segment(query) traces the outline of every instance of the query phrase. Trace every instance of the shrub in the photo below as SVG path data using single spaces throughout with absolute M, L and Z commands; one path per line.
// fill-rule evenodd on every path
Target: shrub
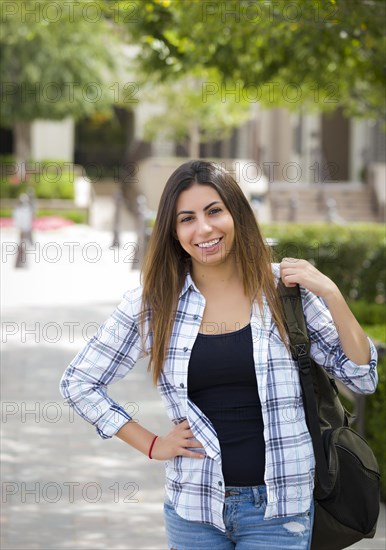
M 0 198 L 17 198 L 21 193 L 26 192 L 27 188 L 26 182 L 19 182 L 19 176 L 15 173 L 16 159 L 14 155 L 0 155 Z
M 87 213 L 83 210 L 75 210 L 77 209 L 71 210 L 63 210 L 57 209 L 59 210 L 40 209 L 37 214 L 37 217 L 54 216 L 59 216 L 66 219 L 70 220 L 78 224 L 87 224 Z
M 350 302 L 350 308 L 353 313 L 360 323 L 362 325 L 379 325 L 386 324 L 386 310 L 383 304 L 370 303 L 363 301 L 356 301 Z
M 74 196 L 74 175 L 65 161 L 53 160 L 45 160 L 37 162 L 32 162 L 31 165 L 35 165 L 40 168 L 40 173 L 31 174 L 25 181 L 19 181 L 19 176 L 9 174 L 9 166 L 14 166 L 16 159 L 12 156 L 0 156 L 0 166 L 1 170 L 0 179 L 0 198 L 16 198 L 21 194 L 26 192 L 28 188 L 32 188 L 37 198 L 51 199 L 56 198 L 73 200 Z
M 74 199 L 74 185 L 72 179 L 66 175 L 66 177 L 61 179 L 58 183 L 57 187 L 57 191 L 59 198 L 64 199 Z
M 9 198 L 12 199 L 18 198 L 19 195 L 27 191 L 27 182 L 19 182 L 10 178 L 0 178 L 0 198 L 5 199 Z
M 384 323 L 385 324 L 373 325 L 361 325 L 365 333 L 369 335 L 373 340 L 374 342 L 381 343 L 385 343 L 386 341 L 386 324 Z
M 265 238 L 273 238 L 277 240 L 277 244 L 274 248 L 274 254 L 276 261 L 280 261 L 283 257 L 306 258 L 338 284 L 341 291 L 348 300 L 363 300 L 371 303 L 376 302 L 385 303 L 385 287 L 386 271 L 385 260 L 386 242 L 384 228 L 381 224 L 354 224 L 343 226 L 328 224 L 266 224 L 261 226 Z
M 74 223 L 85 224 L 87 223 L 87 213 L 83 210 L 55 210 L 41 209 L 36 213 L 36 217 L 55 216 L 59 216 L 66 219 L 73 221 Z M 13 213 L 11 209 L 0 209 L 0 218 L 11 218 Z
M 73 177 L 70 172 L 61 172 L 59 178 L 52 177 L 45 173 L 37 179 L 35 190 L 35 194 L 37 198 L 54 199 L 52 198 L 70 199 L 74 199 L 74 192 Z
M 376 392 L 372 395 L 366 397 L 365 412 L 365 424 L 366 438 L 374 453 L 377 458 L 380 467 L 381 477 L 381 500 L 385 502 L 386 498 L 386 432 L 383 419 L 386 399 L 386 357 L 379 359 L 378 368 L 379 381 Z

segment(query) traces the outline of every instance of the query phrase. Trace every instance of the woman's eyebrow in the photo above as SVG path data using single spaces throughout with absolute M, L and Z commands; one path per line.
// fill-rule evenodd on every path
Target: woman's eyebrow
M 216 204 L 220 203 L 220 201 L 214 201 L 212 202 L 203 208 L 203 211 L 205 211 L 212 207 L 215 203 Z M 183 210 L 179 212 L 178 211 L 177 216 L 178 216 L 182 214 L 194 214 L 194 211 Z

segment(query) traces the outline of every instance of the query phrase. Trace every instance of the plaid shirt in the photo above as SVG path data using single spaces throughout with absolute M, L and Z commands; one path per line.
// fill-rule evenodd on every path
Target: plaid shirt
M 257 303 L 252 306 L 251 321 L 256 378 L 262 409 L 266 455 L 265 480 L 268 500 L 265 519 L 301 514 L 309 511 L 314 488 L 314 458 L 311 439 L 306 425 L 297 365 L 288 353 L 272 320 L 266 299 L 261 315 Z M 205 308 L 205 301 L 188 272 L 180 295 L 170 343 L 158 387 L 169 418 L 176 424 L 186 418 L 197 440 L 201 442 L 205 451 L 205 458 L 201 460 L 178 456 L 166 462 L 166 491 L 178 514 L 186 519 L 210 524 L 225 532 L 223 513 L 225 487 L 222 472 L 220 445 L 213 424 L 188 397 L 188 366 L 192 348 L 197 336 Z M 151 334 L 145 345 L 139 331 L 139 318 L 142 291 L 139 287 L 126 293 L 122 302 L 78 355 L 73 360 L 63 375 L 60 387 L 63 397 L 84 418 L 96 426 L 97 431 L 102 438 L 110 438 L 132 417 L 106 394 L 107 386 L 127 375 L 139 358 L 148 355 L 151 344 Z M 311 354 L 316 361 L 325 366 L 326 370 L 357 393 L 373 393 L 377 380 L 375 347 L 370 340 L 371 359 L 369 364 L 357 365 L 343 353 L 335 326 L 323 300 L 301 287 L 304 310 L 312 343 Z M 277 263 L 273 267 L 276 277 L 280 272 Z

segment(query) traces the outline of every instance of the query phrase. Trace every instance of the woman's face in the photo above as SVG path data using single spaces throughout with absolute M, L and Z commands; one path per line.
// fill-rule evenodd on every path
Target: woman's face
M 193 184 L 190 188 L 184 191 L 179 195 L 176 206 L 176 235 L 183 249 L 190 255 L 193 264 L 211 266 L 220 264 L 228 259 L 234 243 L 234 224 L 233 219 L 217 191 L 209 185 Z

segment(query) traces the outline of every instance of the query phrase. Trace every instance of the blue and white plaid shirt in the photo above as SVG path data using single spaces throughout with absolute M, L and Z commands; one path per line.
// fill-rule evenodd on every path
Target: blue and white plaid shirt
M 268 500 L 265 519 L 301 514 L 309 511 L 314 488 L 314 458 L 311 439 L 306 425 L 297 366 L 287 351 L 273 322 L 265 298 L 262 316 L 256 303 L 252 307 L 251 320 L 256 378 L 262 409 L 266 450 L 265 480 Z M 220 446 L 213 424 L 188 397 L 188 366 L 192 348 L 197 336 L 205 308 L 205 300 L 188 273 L 179 297 L 176 317 L 162 375 L 158 383 L 158 388 L 170 419 L 177 424 L 186 418 L 196 438 L 204 447 L 206 457 L 201 460 L 178 456 L 166 463 L 166 491 L 178 514 L 186 519 L 210 524 L 225 532 L 223 513 L 225 489 L 222 471 Z M 142 287 L 126 292 L 122 302 L 78 355 L 73 360 L 63 375 L 60 387 L 63 397 L 85 419 L 95 425 L 100 437 L 110 438 L 132 417 L 107 395 L 107 386 L 125 377 L 141 357 L 148 355 L 151 344 L 151 335 L 144 346 L 139 327 Z M 357 365 L 342 352 L 335 325 L 323 300 L 301 287 L 304 310 L 312 343 L 311 356 L 356 393 L 373 393 L 377 383 L 377 357 L 375 347 L 370 341 L 371 359 L 369 364 Z M 273 267 L 276 277 L 280 273 L 277 263 Z

